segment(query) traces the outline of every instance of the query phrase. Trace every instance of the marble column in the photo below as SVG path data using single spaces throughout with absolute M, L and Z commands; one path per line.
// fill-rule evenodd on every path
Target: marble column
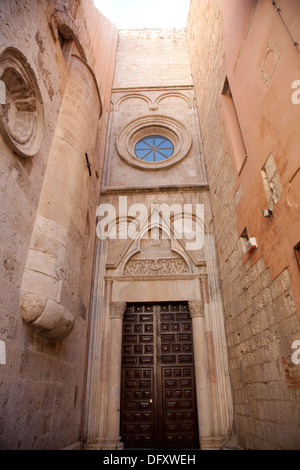
M 107 397 L 106 424 L 106 438 L 105 449 L 123 449 L 125 445 L 121 442 L 120 431 L 120 408 L 121 386 L 121 369 L 122 347 L 122 333 L 123 319 L 126 308 L 126 302 L 112 302 L 110 306 L 110 337 L 109 360 L 109 371 Z
M 188 301 L 189 310 L 192 320 L 194 355 L 195 367 L 196 389 L 197 398 L 198 420 L 200 443 L 201 450 L 207 448 L 207 443 L 213 439 L 213 420 L 210 387 L 208 365 L 207 351 L 205 331 L 204 306 L 202 300 Z

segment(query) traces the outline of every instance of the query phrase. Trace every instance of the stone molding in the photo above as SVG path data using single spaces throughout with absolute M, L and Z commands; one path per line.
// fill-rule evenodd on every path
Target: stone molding
M 111 319 L 115 318 L 123 320 L 126 308 L 126 302 L 121 302 L 112 302 L 110 308 L 110 317 Z
M 194 85 L 171 85 L 169 86 L 156 86 L 150 87 L 152 86 L 131 87 L 116 87 L 112 89 L 112 94 L 119 93 L 127 93 L 131 92 L 131 93 L 143 91 L 143 92 L 160 91 L 166 91 L 164 92 L 173 91 L 181 91 L 194 90 Z
M 198 317 L 204 317 L 204 305 L 202 300 L 195 300 L 191 301 L 188 301 L 188 305 L 191 318 Z
M 223 444 L 225 439 L 223 438 L 225 437 L 218 437 L 211 436 L 207 437 L 200 437 L 200 444 L 201 450 L 222 450 Z
M 110 194 L 114 195 L 115 194 L 123 194 L 121 195 L 134 193 L 138 194 L 139 193 L 158 193 L 169 192 L 167 193 L 174 192 L 201 192 L 209 190 L 209 185 L 206 183 L 200 183 L 198 184 L 174 185 L 157 186 L 129 187 L 126 186 L 122 187 L 112 187 L 106 186 L 101 189 L 101 194 L 103 195 Z
M 158 110 L 161 101 L 167 98 L 175 97 L 183 100 L 186 104 L 189 110 L 194 106 L 190 98 L 184 94 L 177 91 L 178 90 L 170 90 L 166 91 L 153 99 L 145 94 L 137 92 L 130 92 L 122 96 L 116 100 L 113 104 L 113 111 L 118 112 L 122 104 L 126 101 L 132 99 L 140 99 L 144 101 L 147 105 L 150 111 L 154 111 Z
M 0 130 L 7 144 L 20 156 L 25 157 L 36 155 L 40 147 L 43 136 L 44 124 L 44 111 L 42 99 L 35 74 L 25 56 L 17 49 L 13 47 L 0 48 L 0 79 L 5 83 L 6 93 L 6 103 L 0 105 Z

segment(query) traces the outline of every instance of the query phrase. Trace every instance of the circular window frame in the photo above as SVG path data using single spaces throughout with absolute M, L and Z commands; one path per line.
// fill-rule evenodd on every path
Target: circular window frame
M 190 134 L 185 127 L 178 120 L 164 116 L 145 116 L 129 123 L 118 135 L 116 141 L 116 145 L 119 156 L 127 163 L 134 167 L 145 170 L 161 170 L 173 166 L 187 156 L 192 144 L 192 139 Z M 150 135 L 159 135 L 168 139 L 172 142 L 174 149 L 173 155 L 167 158 L 163 161 L 149 162 L 139 159 L 135 154 L 135 147 L 139 140 Z

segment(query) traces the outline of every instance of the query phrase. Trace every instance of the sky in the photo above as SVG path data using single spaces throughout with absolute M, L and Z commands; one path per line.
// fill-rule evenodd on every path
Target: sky
M 111 22 L 115 24 L 118 29 L 167 28 L 185 28 L 189 9 L 190 0 L 94 0 L 95 5 Z

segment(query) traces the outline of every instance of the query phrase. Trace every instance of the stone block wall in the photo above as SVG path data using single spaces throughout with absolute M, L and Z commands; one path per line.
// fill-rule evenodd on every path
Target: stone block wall
M 11 142 L 2 129 L 0 136 L 0 188 L 1 192 L 0 267 L 0 299 L 1 317 L 0 336 L 2 351 L 0 370 L 0 443 L 1 449 L 60 449 L 73 444 L 80 444 L 81 436 L 89 304 L 95 237 L 95 211 L 97 206 L 108 117 L 117 33 L 116 29 L 94 9 L 93 1 L 77 2 L 50 1 L 10 2 L 2 1 L 0 8 L 1 80 L 5 81 L 9 123 L 11 127 L 7 132 L 13 135 Z M 63 236 L 77 244 L 77 271 L 70 270 L 73 254 L 69 254 L 57 271 L 56 259 L 63 249 L 64 239 L 54 236 L 55 227 L 46 226 L 32 235 L 62 102 L 68 81 L 68 64 L 60 46 L 58 31 L 63 35 L 66 42 L 71 41 L 77 54 L 84 59 L 94 72 L 102 103 L 102 118 L 94 125 L 99 133 L 94 154 L 90 156 L 92 176 L 89 178 L 84 153 L 80 164 L 86 177 L 85 198 L 88 202 L 84 212 L 80 206 L 83 227 L 80 232 L 72 225 Z M 63 277 L 69 284 L 67 289 L 62 290 L 63 302 L 68 304 L 75 322 L 72 332 L 65 339 L 55 340 L 44 338 L 23 321 L 20 310 L 20 292 L 26 261 L 32 272 L 30 283 L 50 297 L 53 281 Z M 24 153 L 29 152 L 37 121 L 40 125 L 40 147 L 31 155 L 21 156 L 12 145 L 20 146 L 17 133 L 29 138 Z M 19 103 L 13 89 L 19 82 L 14 80 L 19 72 L 28 81 L 32 100 L 19 88 Z M 15 116 L 10 111 L 15 104 L 24 127 L 11 125 Z M 93 15 L 101 21 L 91 27 L 92 43 L 87 30 L 87 18 Z M 61 153 L 65 175 L 72 174 L 72 162 L 67 163 Z M 27 126 L 21 114 L 22 108 L 32 113 Z M 104 61 L 100 49 L 111 50 L 111 56 Z M 58 165 L 51 173 L 61 177 L 62 166 Z M 11 60 L 15 71 L 11 76 L 6 71 Z M 30 240 L 38 250 L 28 254 Z M 5 122 L 5 106 L 1 105 L 1 120 Z M 46 208 L 51 198 L 51 191 L 43 202 Z M 34 100 L 38 100 L 43 111 L 39 113 Z M 74 189 L 79 182 L 73 181 Z M 32 133 L 26 131 L 31 125 Z
M 116 63 L 116 74 L 114 80 L 114 88 L 154 87 L 157 86 L 192 85 L 189 57 L 187 47 L 186 37 L 184 29 L 168 30 L 119 30 L 118 53 Z
M 206 166 L 216 238 L 217 255 L 222 287 L 231 382 L 233 391 L 235 428 L 240 446 L 246 449 L 300 449 L 299 421 L 300 415 L 299 396 L 299 366 L 291 361 L 293 341 L 299 338 L 298 290 L 295 280 L 299 283 L 299 272 L 293 250 L 297 235 L 293 233 L 298 225 L 296 212 L 291 212 L 285 198 L 289 180 L 297 169 L 296 161 L 289 177 L 285 171 L 296 155 L 291 149 L 298 139 L 291 135 L 278 123 L 275 143 L 272 115 L 266 116 L 271 102 L 276 108 L 276 116 L 292 116 L 298 112 L 288 96 L 292 72 L 296 70 L 296 56 L 276 12 L 272 8 L 272 2 L 199 1 L 192 0 L 187 33 Z M 248 154 L 238 173 L 221 98 L 226 77 L 228 77 Z M 281 64 L 266 89 L 259 75 L 259 66 L 263 60 L 265 47 L 272 32 L 274 41 L 283 49 L 289 65 Z M 266 224 L 273 221 L 262 218 L 262 208 L 267 205 L 262 169 L 276 181 L 278 198 L 272 206 L 278 218 L 273 220 L 276 228 Z M 249 237 L 257 235 L 258 248 L 251 254 L 246 253 L 242 235 L 246 226 Z M 294 32 L 292 18 L 300 14 L 295 1 L 284 11 Z M 279 88 L 287 100 L 277 101 Z M 288 162 L 282 149 L 284 145 L 289 148 Z M 270 172 L 270 164 L 275 161 L 277 166 Z M 254 109 L 259 118 L 250 117 Z M 286 210 L 291 220 L 284 219 Z M 266 118 L 262 124 L 261 115 Z

